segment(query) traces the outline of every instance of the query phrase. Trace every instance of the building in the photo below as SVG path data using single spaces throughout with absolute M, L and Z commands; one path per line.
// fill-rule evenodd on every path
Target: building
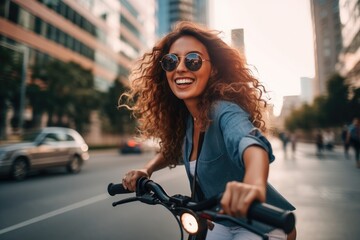
M 312 104 L 313 100 L 313 95 L 314 97 L 313 90 L 313 86 L 314 86 L 313 82 L 313 78 L 305 77 L 301 77 L 300 81 L 301 87 L 301 96 L 300 94 L 301 102 L 303 103 Z
M 338 66 L 340 74 L 348 80 L 350 84 L 356 87 L 360 87 L 360 19 L 359 15 L 360 7 L 360 2 L 356 0 L 340 0 L 339 4 L 340 12 L 340 17 L 342 26 L 343 48 L 339 58 L 339 64 Z
M 300 107 L 301 107 L 302 104 L 300 95 L 290 95 L 288 96 L 284 96 L 283 99 L 283 104 L 282 106 L 280 115 L 278 116 L 274 125 L 276 127 L 279 129 L 283 129 L 285 125 L 285 122 L 286 118 L 290 116 L 292 112 L 293 111 Z
M 339 12 L 339 0 L 311 0 L 312 21 L 314 32 L 315 67 L 314 92 L 315 97 L 317 96 L 326 94 L 326 83 L 330 76 L 336 73 L 336 66 L 342 46 L 341 26 Z
M 245 58 L 245 50 L 244 33 L 244 29 L 232 29 L 231 32 L 231 43 L 234 48 L 236 48 Z
M 26 46 L 29 51 L 29 65 L 42 64 L 52 59 L 56 59 L 64 62 L 73 61 L 92 71 L 97 88 L 105 91 L 118 76 L 125 78 L 128 74 L 133 60 L 137 58 L 145 49 L 150 47 L 155 40 L 155 34 L 156 20 L 155 16 L 156 4 L 155 0 L 147 0 L 146 6 L 139 0 L 130 1 L 126 0 L 1 0 L 0 5 L 0 41 L 17 46 Z
M 156 28 L 157 24 L 156 11 L 156 0 L 147 0 L 145 5 L 142 0 L 6 0 L 0 0 L 0 48 L 7 48 L 12 50 L 23 49 L 27 53 L 27 71 L 22 71 L 28 73 L 24 82 L 29 82 L 31 74 L 30 66 L 42 66 L 52 60 L 67 62 L 73 61 L 92 72 L 95 86 L 98 90 L 106 92 L 115 80 L 119 78 L 126 83 L 133 61 L 143 54 L 143 52 L 151 48 L 156 40 Z M 21 94 L 19 110 L 11 107 L 7 112 L 5 131 L 8 135 L 16 131 L 10 128 L 10 116 L 20 115 L 19 126 L 23 126 L 23 118 L 30 119 L 31 109 L 24 107 L 25 94 Z M 101 136 L 101 122 L 92 116 L 88 142 L 97 141 L 106 142 Z M 46 117 L 44 113 L 40 124 L 45 125 Z M 0 75 L 0 84 L 3 79 Z
M 174 24 L 179 21 L 191 21 L 199 23 L 204 25 L 208 25 L 208 19 L 209 5 L 208 0 L 158 0 L 158 27 L 157 32 L 160 37 L 164 35 L 169 32 Z

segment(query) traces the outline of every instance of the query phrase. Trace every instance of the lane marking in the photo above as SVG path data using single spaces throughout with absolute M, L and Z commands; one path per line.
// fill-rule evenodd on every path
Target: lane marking
M 64 213 L 70 211 L 89 205 L 106 199 L 110 197 L 107 193 L 104 193 L 84 200 L 67 206 L 47 213 L 39 216 L 19 223 L 5 228 L 0 230 L 0 235 L 4 234 L 11 231 L 36 223 L 47 219 Z M 168 174 L 161 175 L 156 177 L 156 182 L 160 182 L 168 180 L 175 178 L 179 175 L 183 174 L 183 172 L 179 171 L 169 171 Z M 179 168 L 181 168 L 180 165 Z
M 11 226 L 0 230 L 0 235 L 9 232 L 29 225 L 37 222 L 42 221 L 47 219 L 64 213 L 93 203 L 104 200 L 110 197 L 108 194 L 100 194 L 102 195 L 95 196 L 93 197 L 67 206 L 47 213 L 31 219 L 25 221 Z

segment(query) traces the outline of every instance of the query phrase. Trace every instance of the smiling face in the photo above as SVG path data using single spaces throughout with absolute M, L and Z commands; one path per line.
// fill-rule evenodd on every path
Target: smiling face
M 201 42 L 195 38 L 191 36 L 182 36 L 173 43 L 169 50 L 169 53 L 177 55 L 181 61 L 178 65 L 174 70 L 170 72 L 166 72 L 167 81 L 173 93 L 180 99 L 184 100 L 185 104 L 198 101 L 199 97 L 203 92 L 208 82 L 211 72 L 211 65 L 209 56 L 205 46 Z M 202 65 L 200 69 L 196 71 L 191 71 L 185 66 L 184 57 L 190 53 L 196 53 L 200 55 L 203 60 Z

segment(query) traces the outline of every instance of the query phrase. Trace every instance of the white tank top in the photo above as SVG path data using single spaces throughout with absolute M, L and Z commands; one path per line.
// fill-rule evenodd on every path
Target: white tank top
M 193 160 L 189 162 L 190 164 L 190 173 L 193 177 L 195 173 L 196 161 L 198 160 Z

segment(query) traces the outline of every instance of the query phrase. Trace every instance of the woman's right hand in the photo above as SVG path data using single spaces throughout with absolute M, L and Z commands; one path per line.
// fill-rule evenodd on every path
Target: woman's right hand
M 135 169 L 137 170 L 132 170 L 126 173 L 124 177 L 122 179 L 122 183 L 125 189 L 127 189 L 131 191 L 135 191 L 136 189 L 136 183 L 138 178 L 143 177 L 150 178 L 150 174 L 149 174 L 147 169 Z

